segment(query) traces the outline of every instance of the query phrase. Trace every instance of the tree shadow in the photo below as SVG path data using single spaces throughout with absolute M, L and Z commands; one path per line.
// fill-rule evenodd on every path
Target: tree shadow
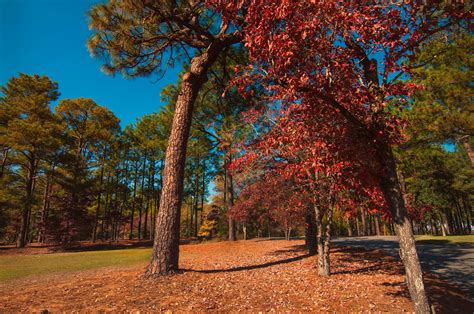
M 275 256 L 279 256 L 283 255 L 292 254 L 298 253 L 307 252 L 307 247 L 304 245 L 295 245 L 293 246 L 287 247 L 283 249 L 276 250 L 272 252 L 267 254 L 268 255 Z
M 258 242 L 275 241 L 279 241 L 283 240 L 290 241 L 297 241 L 303 239 L 302 237 L 292 237 L 288 240 L 285 239 L 285 237 L 269 237 L 265 238 L 258 238 L 252 239 L 253 241 Z
M 399 259 L 386 254 L 386 251 L 380 250 L 367 249 L 360 247 L 345 247 L 336 246 L 332 252 L 348 253 L 340 257 L 337 262 L 340 265 L 335 265 L 338 269 L 332 274 L 367 274 L 374 272 L 379 274 L 396 275 L 405 275 L 404 268 Z M 424 278 L 427 293 L 436 311 L 440 313 L 473 313 L 474 309 L 474 304 L 467 291 L 461 289 L 459 285 L 450 283 L 444 276 L 425 271 Z M 395 287 L 394 292 L 387 292 L 386 295 L 391 297 L 411 299 L 407 285 L 403 280 L 398 282 L 386 282 L 381 285 Z M 369 264 L 369 266 L 360 267 L 353 269 L 344 269 L 344 265 L 351 264 L 360 265 Z M 446 259 L 455 258 L 460 253 L 447 253 Z M 420 246 L 424 253 L 430 253 L 433 248 Z M 434 265 L 424 263 L 424 268 L 429 267 L 434 267 Z M 468 273 L 468 277 L 473 275 Z
M 336 264 L 334 264 L 335 268 L 334 275 L 355 274 L 366 274 L 373 272 L 381 273 L 391 275 L 404 273 L 401 264 L 393 263 L 396 259 L 379 250 L 367 249 L 360 247 L 339 246 L 339 245 L 331 249 L 331 253 L 343 253 L 345 254 L 339 257 Z M 364 265 L 368 264 L 368 266 L 353 268 L 348 268 L 347 265 Z
M 302 260 L 312 256 L 308 254 L 303 254 L 305 255 L 301 255 L 285 259 L 254 265 L 250 265 L 234 267 L 223 269 L 210 269 L 206 270 L 188 269 L 180 269 L 185 272 L 204 273 L 210 274 L 215 273 L 225 273 L 238 272 L 242 271 L 260 269 L 274 266 L 283 264 L 287 264 Z
M 467 294 L 471 299 L 474 298 L 474 272 L 472 272 L 472 265 L 474 265 L 474 245 L 470 244 L 453 244 L 446 240 L 427 240 L 425 241 L 417 241 L 417 251 L 423 271 L 429 273 L 434 273 L 450 283 L 457 286 Z M 334 243 L 346 247 L 350 247 L 360 249 L 375 249 L 383 251 L 384 253 L 394 257 L 398 261 L 400 260 L 398 252 L 399 251 L 398 242 L 393 240 L 389 240 L 373 237 L 359 237 L 357 238 L 351 238 L 337 239 Z

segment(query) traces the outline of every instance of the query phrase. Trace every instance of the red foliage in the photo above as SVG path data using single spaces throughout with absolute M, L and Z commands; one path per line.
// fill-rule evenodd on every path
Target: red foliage
M 293 182 L 277 176 L 275 172 L 270 172 L 259 178 L 254 182 L 246 185 L 241 192 L 238 200 L 228 213 L 233 219 L 243 222 L 257 221 L 261 224 L 268 220 L 274 221 L 284 228 L 296 227 L 303 224 L 303 214 L 308 202 L 306 199 L 307 195 L 302 191 L 298 191 L 298 186 Z
M 216 7 L 228 19 L 241 27 L 251 63 L 246 69 L 242 69 L 236 83 L 243 94 L 253 95 L 256 85 L 263 90 L 262 103 L 245 114 L 246 122 L 258 124 L 259 136 L 245 149 L 245 153 L 234 166 L 239 169 L 257 165 L 275 173 L 272 177 L 281 177 L 294 180 L 302 190 L 310 190 L 313 203 L 329 198 L 342 208 L 352 208 L 356 200 L 368 200 L 369 209 L 386 209 L 380 188 L 380 179 L 387 171 L 382 152 L 390 145 L 403 141 L 403 121 L 398 114 L 400 107 L 407 106 L 407 101 L 416 87 L 398 80 L 411 70 L 402 64 L 422 42 L 434 34 L 472 16 L 464 3 L 432 1 L 429 6 L 423 1 L 384 2 L 376 5 L 367 1 L 287 1 L 240 1 L 208 0 L 208 4 Z M 237 18 L 237 13 L 246 12 L 244 20 Z M 266 184 L 273 185 L 272 180 L 264 179 Z

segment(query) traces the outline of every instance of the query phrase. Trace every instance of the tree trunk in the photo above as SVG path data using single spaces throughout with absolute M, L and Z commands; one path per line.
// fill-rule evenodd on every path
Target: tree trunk
M 192 231 L 192 235 L 193 237 L 197 237 L 198 229 L 197 225 L 198 217 L 199 200 L 200 200 L 199 194 L 200 186 L 200 182 L 199 177 L 200 176 L 196 175 L 195 184 L 194 198 L 193 207 L 193 212 L 194 216 L 192 219 L 192 225 L 191 223 Z
M 163 183 L 162 180 L 163 169 L 164 163 L 163 159 L 161 159 L 160 164 L 160 170 L 159 185 L 159 189 L 157 192 L 155 203 L 154 217 L 152 223 L 153 223 L 152 236 L 152 240 L 155 236 L 156 224 L 156 220 L 159 209 L 159 206 L 161 198 L 161 192 Z
M 360 207 L 361 214 L 362 228 L 362 234 L 363 236 L 367 236 L 367 226 L 366 213 L 364 208 Z
M 155 235 L 151 261 L 146 272 L 147 276 L 169 274 L 178 271 L 179 253 L 180 214 L 182 198 L 183 182 L 187 143 L 191 126 L 194 103 L 201 87 L 207 79 L 207 72 L 209 68 L 217 58 L 223 47 L 223 43 L 215 40 L 204 53 L 191 59 L 190 71 L 183 76 L 181 87 L 176 104 L 171 131 L 166 152 L 165 163 L 163 174 L 163 185 L 160 203 L 160 209 L 157 216 Z
M 204 219 L 203 220 L 204 210 L 204 201 L 206 189 L 205 182 L 205 177 L 206 171 L 205 164 L 205 160 L 203 160 L 203 166 L 202 164 L 203 169 L 202 182 L 202 187 L 201 202 L 201 206 L 200 223 L 200 227 L 203 223 Z
M 423 282 L 423 276 L 416 248 L 411 222 L 406 209 L 397 174 L 397 169 L 395 159 L 391 147 L 388 145 L 379 144 L 378 150 L 380 161 L 384 168 L 384 172 L 381 178 L 381 188 L 394 220 L 396 233 L 399 239 L 400 255 L 402 261 L 405 267 L 406 276 L 406 280 L 414 307 L 416 313 L 431 313 L 431 310 Z
M 0 178 L 2 178 L 5 171 L 5 167 L 7 162 L 9 149 L 8 147 L 4 147 L 3 149 L 2 158 L 2 162 L 0 168 Z
M 332 206 L 328 209 L 326 226 L 325 228 L 324 251 L 323 258 L 324 262 L 322 271 L 320 268 L 320 273 L 324 276 L 329 276 L 330 274 L 330 250 L 331 230 L 331 226 L 332 218 L 334 210 Z
M 318 262 L 318 271 L 319 275 L 326 277 L 330 275 L 330 259 L 329 254 L 330 242 L 330 216 L 332 216 L 332 210 L 329 210 L 328 215 L 326 230 L 324 233 L 324 221 L 323 223 L 324 213 L 316 204 L 314 207 L 316 220 L 317 232 L 317 240 Z
M 468 234 L 471 234 L 472 230 L 472 228 L 471 226 L 473 222 L 471 214 L 471 207 L 470 207 L 468 202 L 466 202 L 466 200 L 463 196 L 462 200 L 464 209 L 465 209 L 466 213 L 466 221 L 468 228 Z
M 138 230 L 138 240 L 142 240 L 142 217 L 145 198 L 144 188 L 145 184 L 146 168 L 147 154 L 145 150 L 142 172 L 141 189 L 140 205 L 139 210 Z
M 150 204 L 151 192 L 153 189 L 153 185 L 154 183 L 152 178 L 154 177 L 154 167 L 155 163 L 153 155 L 150 161 L 150 165 L 148 177 L 146 197 L 145 217 L 143 231 L 143 239 L 146 239 L 148 234 L 148 216 L 150 209 Z
M 376 235 L 379 236 L 381 235 L 380 226 L 380 219 L 378 213 L 375 217 L 375 225 Z
M 308 254 L 311 255 L 315 255 L 316 253 L 316 228 L 314 212 L 311 210 L 307 210 L 306 213 L 305 218 L 306 222 L 305 229 L 305 244 L 308 250 Z
M 25 204 L 22 211 L 21 215 L 21 219 L 20 228 L 17 240 L 17 248 L 23 248 L 26 246 L 27 240 L 29 220 L 32 204 L 34 182 L 34 178 L 36 174 L 37 160 L 33 153 L 29 158 L 29 164 L 28 175 L 25 188 L 26 192 Z
M 139 169 L 138 163 L 139 165 L 138 159 L 135 164 L 134 183 L 132 201 L 132 205 L 130 219 L 130 225 L 129 240 L 132 240 L 133 236 L 134 217 L 135 213 L 136 199 L 137 183 L 138 179 L 138 167 Z
M 157 206 L 154 206 L 156 202 L 154 201 L 156 193 L 155 190 L 155 176 L 156 166 L 154 158 L 152 160 L 152 164 L 153 166 L 151 170 L 150 176 L 151 182 L 150 184 L 151 190 L 149 193 L 151 193 L 150 202 L 150 219 L 151 229 L 153 229 L 153 225 L 152 221 L 153 221 L 155 217 L 154 214 L 156 211 L 156 207 L 155 209 L 153 208 Z M 150 229 L 149 239 L 152 240 L 152 237 L 153 233 Z
M 359 218 L 357 214 L 355 217 L 356 224 L 356 228 L 357 236 L 361 236 L 361 232 L 360 227 Z
M 47 219 L 50 206 L 50 198 L 51 196 L 53 183 L 52 182 L 53 178 L 53 174 L 55 167 L 54 165 L 51 165 L 50 169 L 46 176 L 46 182 L 44 194 L 43 199 L 43 204 L 41 212 L 40 223 L 40 225 L 38 237 L 38 241 L 39 243 L 43 243 L 45 239 L 46 229 L 46 221 Z
M 97 229 L 98 219 L 100 212 L 101 201 L 102 191 L 103 182 L 104 172 L 104 164 L 102 164 L 101 167 L 100 178 L 98 195 L 97 196 L 97 205 L 95 213 L 94 221 L 92 239 L 93 244 L 96 240 Z
M 226 171 L 225 175 L 226 185 L 226 207 L 228 212 L 234 204 L 233 185 L 233 179 L 231 174 L 228 168 L 232 160 L 230 149 L 230 146 L 229 146 L 226 153 L 226 157 L 225 163 Z M 230 217 L 228 217 L 228 241 L 236 241 L 236 232 L 235 221 Z

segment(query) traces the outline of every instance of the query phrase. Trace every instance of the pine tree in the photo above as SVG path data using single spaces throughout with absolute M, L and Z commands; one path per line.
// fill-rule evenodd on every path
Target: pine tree
M 17 241 L 17 247 L 24 247 L 27 242 L 32 208 L 35 202 L 35 191 L 36 175 L 42 166 L 41 161 L 45 159 L 61 145 L 59 133 L 60 131 L 59 124 L 50 109 L 50 102 L 59 98 L 58 85 L 45 76 L 20 74 L 18 77 L 14 77 L 8 81 L 7 85 L 1 88 L 2 95 L 0 102 L 3 123 L 0 142 L 4 143 L 2 147 L 7 147 L 15 152 L 16 158 L 10 162 L 17 167 L 17 174 L 21 179 L 21 184 L 23 192 L 22 197 L 21 221 Z

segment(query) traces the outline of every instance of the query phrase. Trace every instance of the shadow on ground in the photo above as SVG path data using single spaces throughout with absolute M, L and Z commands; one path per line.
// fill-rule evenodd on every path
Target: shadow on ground
M 342 264 L 349 263 L 359 265 L 370 264 L 370 266 L 348 270 L 340 269 L 334 272 L 334 275 L 343 274 L 366 274 L 371 272 L 375 272 L 379 274 L 398 275 L 405 275 L 403 265 L 398 260 L 398 258 L 386 255 L 386 251 L 365 249 L 361 247 L 356 247 L 336 246 L 333 252 L 350 253 L 337 262 Z M 438 275 L 430 273 L 425 273 L 424 278 L 428 295 L 437 313 L 473 313 L 474 309 L 474 302 L 466 292 L 462 290 L 456 285 L 448 283 L 447 280 Z M 387 282 L 383 284 L 398 287 L 397 292 L 386 294 L 393 297 L 400 297 L 410 299 L 409 291 L 404 281 L 392 283 Z M 431 251 L 429 251 L 424 246 L 422 251 L 426 254 L 435 254 Z M 446 258 L 456 258 L 457 254 L 452 253 Z M 434 266 L 425 264 L 425 268 Z M 436 251 L 437 255 L 440 252 Z M 440 266 L 440 264 L 435 265 Z
M 417 250 L 423 270 L 424 272 L 433 273 L 439 276 L 450 283 L 455 285 L 465 292 L 471 299 L 474 298 L 474 273 L 472 270 L 474 263 L 474 246 L 471 244 L 453 244 L 448 241 L 441 240 L 431 241 L 421 241 L 417 242 Z M 333 242 L 339 245 L 350 246 L 355 248 L 380 249 L 399 260 L 399 248 L 398 243 L 395 238 L 361 237 L 355 238 L 345 238 L 337 239 Z
M 213 269 L 203 270 L 185 269 L 181 270 L 185 272 L 206 273 L 227 273 L 243 271 L 259 269 L 270 267 L 283 264 L 287 264 L 301 260 L 310 257 L 311 255 L 306 254 L 302 255 L 285 259 L 269 262 L 261 264 L 242 266 L 223 269 Z

